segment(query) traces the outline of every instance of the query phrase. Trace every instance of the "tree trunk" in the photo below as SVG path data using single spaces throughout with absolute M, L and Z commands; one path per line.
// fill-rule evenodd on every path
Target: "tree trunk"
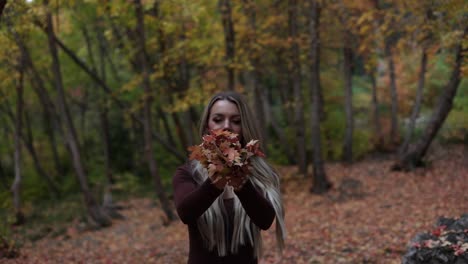
M 268 147 L 267 149 L 269 139 L 268 137 L 268 133 L 266 119 L 265 108 L 263 104 L 268 103 L 264 96 L 264 92 L 260 86 L 258 80 L 258 69 L 254 66 L 255 70 L 252 73 L 251 79 L 252 81 L 251 86 L 252 84 L 254 95 L 254 101 L 255 117 L 257 121 L 259 130 L 260 128 L 261 134 L 260 132 L 261 140 L 260 145 L 264 153 L 268 155 Z
M 103 145 L 104 163 L 104 169 L 108 185 L 109 184 L 113 184 L 114 182 L 111 166 L 110 139 L 109 133 L 109 129 L 107 113 L 107 109 L 104 108 L 99 110 L 101 132 L 101 136 L 103 141 Z
M 27 112 L 25 111 L 23 102 L 20 102 L 21 109 L 22 115 L 26 118 L 25 122 L 26 126 L 26 135 L 23 134 L 23 120 L 19 121 L 17 120 L 18 116 L 18 113 L 15 115 L 8 105 L 5 107 L 4 111 L 6 115 L 10 120 L 12 124 L 16 127 L 19 122 L 21 122 L 21 130 L 19 136 L 20 141 L 22 141 L 32 158 L 37 174 L 46 181 L 49 191 L 52 197 L 56 199 L 60 197 L 60 192 L 57 186 L 45 171 L 40 162 L 37 153 L 36 149 L 34 145 L 34 141 L 32 132 L 31 127 L 31 120 Z M 15 132 L 14 130 L 13 135 L 15 137 L 16 130 Z M 26 65 L 25 61 L 23 61 L 24 65 Z M 17 98 L 23 100 L 21 94 L 21 98 Z M 19 106 L 17 104 L 17 109 Z M 22 155 L 22 151 L 20 154 Z M 23 80 L 20 81 L 23 82 Z
M 4 9 L 5 5 L 6 7 L 7 1 L 8 0 L 0 0 L 0 19 L 1 19 Z
M 291 98 L 294 96 L 293 91 L 290 91 L 290 83 L 291 81 L 288 75 L 288 70 L 287 66 L 288 62 L 282 58 L 284 56 L 282 51 L 278 51 L 276 55 L 277 59 L 276 64 L 276 72 L 278 72 L 278 86 L 279 96 L 283 109 L 287 126 L 294 126 L 295 114 L 292 105 L 291 101 L 295 99 Z
M 162 208 L 166 215 L 169 222 L 175 220 L 175 216 L 172 210 L 168 199 L 164 191 L 154 153 L 153 146 L 151 116 L 152 95 L 151 91 L 149 75 L 149 65 L 147 65 L 146 41 L 144 23 L 144 15 L 141 0 L 134 0 L 137 22 L 138 47 L 138 59 L 142 70 L 143 78 L 143 86 L 145 95 L 144 104 L 144 128 L 145 150 L 146 157 L 149 167 L 150 172 L 155 182 L 155 189 L 161 203 Z
M 13 202 L 15 213 L 16 220 L 15 221 L 15 225 L 20 225 L 24 224 L 25 218 L 23 213 L 21 209 L 21 195 L 22 173 L 22 157 L 21 144 L 20 140 L 22 131 L 23 109 L 24 104 L 23 99 L 23 87 L 24 71 L 23 58 L 20 58 L 20 62 L 18 66 L 19 74 L 19 79 L 17 80 L 16 91 L 17 95 L 15 128 L 14 135 L 15 149 L 14 156 L 15 172 L 15 176 L 14 181 L 11 188 L 13 195 Z
M 348 163 L 352 163 L 353 157 L 353 137 L 354 127 L 353 104 L 352 77 L 352 66 L 353 52 L 351 46 L 351 38 L 347 32 L 344 32 L 345 38 L 344 40 L 343 55 L 344 60 L 343 67 L 345 98 L 345 103 L 346 125 L 345 135 L 343 149 L 343 161 Z
M 389 73 L 390 81 L 391 103 L 391 136 L 390 134 L 392 146 L 396 146 L 398 144 L 399 140 L 398 114 L 398 99 L 396 83 L 395 69 L 393 57 L 393 53 L 391 47 L 390 42 L 387 40 L 385 44 L 385 51 L 388 61 Z
M 456 94 L 461 78 L 461 67 L 464 56 L 461 42 L 456 48 L 455 57 L 455 63 L 449 80 L 441 94 L 437 107 L 433 113 L 429 122 L 423 134 L 415 144 L 410 146 L 406 152 L 400 156 L 398 161 L 392 166 L 392 170 L 409 170 L 417 166 L 424 165 L 422 160 L 426 153 L 432 141 L 443 124 L 451 109 L 453 104 L 453 100 Z M 466 36 L 467 28 L 465 28 L 463 36 Z
M 57 199 L 60 198 L 60 192 L 58 186 L 54 182 L 51 177 L 47 174 L 45 170 L 42 166 L 39 160 L 36 149 L 34 145 L 34 142 L 29 115 L 27 112 L 25 112 L 26 120 L 27 136 L 21 136 L 26 147 L 32 158 L 37 172 L 39 176 L 45 180 L 51 196 Z
M 399 151 L 400 155 L 406 152 L 411 141 L 413 136 L 415 125 L 416 120 L 419 115 L 420 110 L 422 102 L 423 93 L 425 80 L 425 74 L 427 70 L 427 51 L 423 48 L 421 59 L 420 70 L 418 78 L 418 86 L 415 101 L 411 115 L 408 127 L 406 132 L 404 141 Z
M 312 106 L 311 119 L 311 132 L 313 152 L 313 185 L 310 192 L 319 194 L 324 193 L 331 188 L 331 184 L 328 180 L 326 175 L 322 158 L 320 124 L 320 78 L 319 69 L 320 71 L 319 48 L 320 39 L 319 36 L 319 30 L 320 10 L 317 1 L 309 1 L 310 7 L 310 19 L 309 23 L 310 41 L 309 62 L 310 60 L 310 86 Z
M 304 107 L 301 83 L 302 84 L 301 75 L 300 52 L 298 42 L 298 27 L 297 23 L 298 9 L 298 5 L 297 0 L 289 0 L 288 4 L 289 22 L 289 36 L 292 41 L 291 50 L 291 59 L 292 65 L 291 74 L 293 86 L 294 100 L 294 124 L 296 137 L 296 149 L 299 171 L 305 178 L 307 175 L 307 168 L 306 145 L 305 135 L 304 116 Z
M 225 42 L 225 57 L 226 69 L 228 76 L 228 90 L 234 90 L 235 86 L 235 75 L 233 65 L 235 58 L 235 33 L 232 19 L 231 0 L 219 0 L 219 7 L 221 15 L 224 32 Z
M 272 128 L 275 133 L 278 137 L 280 142 L 280 144 L 284 151 L 289 163 L 294 164 L 296 163 L 296 160 L 292 150 L 283 129 L 278 123 L 277 119 L 274 115 L 270 114 L 270 120 Z
M 189 65 L 187 61 L 187 56 L 184 48 L 182 48 L 179 68 L 180 76 L 180 86 L 184 92 L 189 90 L 190 86 L 190 72 Z M 184 130 L 187 141 L 188 145 L 191 146 L 195 144 L 195 136 L 193 132 L 193 125 L 192 127 L 193 122 L 190 117 L 190 106 L 187 110 L 182 113 L 182 119 L 188 128 Z M 185 27 L 183 27 L 183 32 L 181 36 L 181 43 L 186 41 L 185 31 Z
M 161 108 L 162 107 L 157 107 L 157 112 L 158 116 L 160 116 L 163 122 L 163 126 L 166 133 L 166 135 L 168 139 L 168 143 L 174 146 L 176 146 L 176 144 L 173 134 L 172 136 L 172 131 L 170 127 L 168 119 L 166 115 Z
M 374 72 L 368 73 L 372 86 L 372 109 L 373 123 L 374 131 L 375 145 L 378 150 L 383 150 L 384 142 L 382 131 L 380 116 L 378 97 L 377 90 L 377 85 Z
M 265 119 L 264 99 L 263 92 L 259 84 L 260 74 L 260 67 L 259 56 L 258 52 L 255 48 L 257 41 L 257 28 L 256 17 L 257 7 L 255 1 L 251 0 L 243 0 L 244 4 L 244 12 L 247 16 L 250 33 L 248 50 L 249 58 L 253 69 L 247 72 L 247 76 L 249 88 L 253 96 L 253 100 L 256 120 L 261 133 L 261 146 L 264 152 L 268 155 L 266 152 L 267 150 L 268 136 Z
M 4 169 L 3 168 L 2 162 L 0 159 L 0 181 L 5 191 L 10 191 L 10 188 L 9 188 L 6 176 L 6 173 Z
M 83 165 L 78 143 L 78 139 L 66 101 L 63 85 L 59 58 L 57 48 L 55 45 L 55 36 L 52 21 L 52 17 L 50 11 L 47 11 L 46 19 L 46 29 L 51 57 L 52 57 L 52 67 L 54 78 L 54 84 L 57 91 L 59 108 L 63 119 L 63 123 L 66 127 L 65 132 L 65 137 L 68 144 L 73 164 L 81 189 L 86 207 L 90 217 L 98 226 L 109 226 L 111 222 L 108 216 L 104 213 L 102 209 L 96 202 L 90 190 L 86 173 Z M 48 9 L 48 0 L 45 0 L 44 3 L 46 10 Z
M 22 108 L 21 112 L 23 112 L 26 119 L 25 121 L 27 134 L 24 136 L 23 131 L 20 131 L 19 138 L 23 143 L 26 148 L 31 156 L 36 170 L 39 176 L 43 178 L 46 182 L 52 197 L 56 198 L 60 198 L 60 193 L 59 189 L 53 181 L 48 175 L 45 171 L 40 162 L 33 142 L 34 142 L 33 136 L 30 124 L 31 124 L 30 119 L 28 113 L 24 108 L 24 104 L 25 103 L 21 102 L 22 106 L 20 107 Z M 7 104 L 4 111 L 14 126 L 20 122 L 21 122 L 21 130 L 23 126 L 23 121 L 15 120 L 19 117 L 12 113 L 14 112 L 10 108 L 8 104 Z M 12 133 L 16 133 L 15 131 Z
M 184 132 L 185 128 L 183 123 L 180 119 L 178 113 L 174 112 L 171 114 L 173 119 L 176 131 L 176 133 L 183 148 L 184 149 L 186 149 L 189 145 L 189 143 L 188 143 Z
M 21 38 L 18 33 L 13 30 L 9 27 L 10 31 L 14 38 L 16 43 L 20 49 L 21 53 L 23 57 L 26 68 L 30 70 L 31 74 L 30 81 L 32 87 L 39 99 L 39 101 L 43 109 L 43 113 L 46 133 L 48 135 L 55 167 L 57 175 L 64 175 L 64 170 L 59 159 L 56 136 L 56 130 L 60 130 L 58 131 L 61 132 L 61 126 L 58 118 L 56 108 L 50 97 L 49 93 L 45 87 L 44 82 L 41 76 L 38 72 L 34 64 L 28 49 Z
M 108 107 L 106 103 L 105 94 L 98 96 L 103 98 L 100 100 L 105 102 L 98 106 L 99 110 L 100 124 L 101 130 L 102 146 L 104 158 L 104 168 L 105 180 L 102 205 L 107 214 L 113 218 L 123 219 L 124 217 L 116 211 L 116 207 L 113 200 L 112 192 L 112 188 L 115 182 L 115 180 L 113 176 L 111 160 L 112 160 L 111 145 L 109 130 L 108 111 Z M 106 46 L 105 39 L 103 35 L 103 30 L 100 26 L 101 24 L 99 20 L 95 30 L 98 41 L 99 68 L 100 76 L 105 83 L 107 82 L 106 65 Z M 91 51 L 90 56 L 92 57 Z

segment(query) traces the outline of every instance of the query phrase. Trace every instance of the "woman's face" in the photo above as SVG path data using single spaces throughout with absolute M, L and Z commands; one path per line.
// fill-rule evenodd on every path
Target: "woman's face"
M 216 130 L 221 129 L 228 130 L 242 136 L 241 117 L 238 108 L 235 104 L 227 100 L 218 100 L 212 106 L 209 114 L 208 125 L 208 130 Z

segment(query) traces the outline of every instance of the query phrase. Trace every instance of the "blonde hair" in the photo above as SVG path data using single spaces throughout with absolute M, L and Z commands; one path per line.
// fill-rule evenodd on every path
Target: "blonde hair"
M 226 210 L 223 199 L 221 194 L 215 201 L 198 220 L 197 224 L 202 237 L 207 247 L 212 251 L 216 248 L 218 255 L 225 256 L 229 252 L 236 254 L 240 245 L 246 245 L 248 242 L 254 249 L 254 255 L 259 258 L 262 256 L 262 239 L 260 230 L 250 219 L 243 208 L 237 196 L 234 197 L 234 226 L 232 239 L 228 245 L 227 237 L 223 215 L 226 215 Z M 284 221 L 284 212 L 280 190 L 279 176 L 273 168 L 261 157 L 253 157 L 251 162 L 252 168 L 249 178 L 257 191 L 261 191 L 265 198 L 270 202 L 274 209 L 276 217 L 276 236 L 279 252 L 281 253 L 284 247 L 284 240 L 286 235 L 286 231 Z M 254 116 L 246 102 L 243 96 L 235 92 L 222 92 L 213 96 L 203 112 L 200 124 L 200 135 L 205 134 L 211 109 L 214 103 L 220 100 L 227 100 L 235 104 L 240 112 L 242 131 L 241 143 L 244 144 L 252 139 L 258 139 L 262 142 L 261 136 L 254 120 Z M 208 177 L 206 169 L 197 161 L 192 161 L 194 179 L 198 184 L 202 184 Z

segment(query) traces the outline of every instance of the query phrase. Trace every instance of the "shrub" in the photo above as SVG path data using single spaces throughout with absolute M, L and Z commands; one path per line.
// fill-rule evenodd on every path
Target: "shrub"
M 424 263 L 437 264 L 457 264 L 468 263 L 468 214 L 464 214 L 458 219 L 454 219 L 441 217 L 437 222 L 435 229 L 430 232 L 417 234 L 410 244 L 407 253 L 403 256 L 402 263 L 405 264 L 420 264 Z

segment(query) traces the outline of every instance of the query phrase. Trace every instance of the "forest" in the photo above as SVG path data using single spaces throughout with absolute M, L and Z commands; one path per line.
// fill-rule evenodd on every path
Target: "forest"
M 177 167 L 188 161 L 188 147 L 200 144 L 199 124 L 203 109 L 215 92 L 231 90 L 243 94 L 254 111 L 266 157 L 279 173 L 286 211 L 287 241 L 282 255 L 275 252 L 273 231 L 263 234 L 267 250 L 259 263 L 430 263 L 468 263 L 468 29 L 468 3 L 464 0 L 411 1 L 407 0 L 127 0 L 0 0 L 0 262 L 13 263 L 186 263 L 188 248 L 187 229 L 178 218 L 173 202 L 172 178 Z M 445 240 L 448 233 L 457 233 L 457 241 Z M 421 232 L 432 234 L 432 238 L 421 238 Z

